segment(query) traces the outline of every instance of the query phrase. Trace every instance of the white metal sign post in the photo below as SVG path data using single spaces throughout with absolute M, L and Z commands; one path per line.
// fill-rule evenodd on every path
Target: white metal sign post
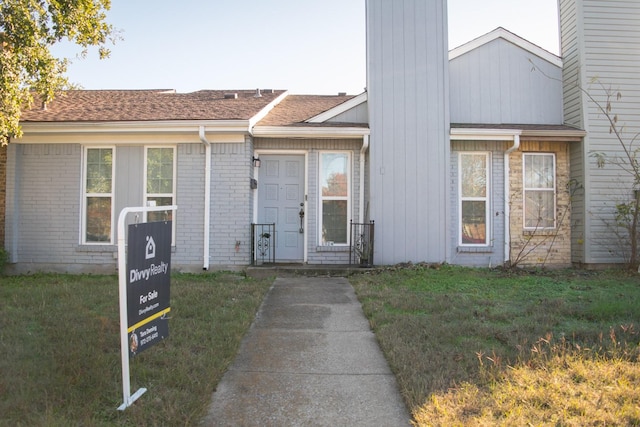
M 127 258 L 125 240 L 125 223 L 127 214 L 134 212 L 177 211 L 177 205 L 170 206 L 138 207 L 128 207 L 123 209 L 120 213 L 118 220 L 118 254 L 119 288 L 120 322 L 121 348 L 123 391 L 123 404 L 117 409 L 124 410 L 130 406 L 143 394 L 147 391 L 146 388 L 141 388 L 132 395 L 130 392 L 130 375 L 129 360 L 130 356 L 129 333 L 127 275 Z

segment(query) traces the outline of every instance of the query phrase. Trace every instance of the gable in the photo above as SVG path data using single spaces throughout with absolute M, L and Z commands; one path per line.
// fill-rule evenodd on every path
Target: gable
M 309 123 L 323 123 L 327 122 L 334 123 L 351 123 L 368 124 L 369 120 L 368 113 L 368 106 L 367 102 L 368 98 L 367 92 L 363 92 L 363 93 L 348 100 L 305 121 Z
M 498 30 L 451 51 L 449 64 L 450 74 L 450 97 L 451 121 L 455 123 L 508 123 L 563 124 L 562 99 L 562 66 L 559 58 L 502 29 Z

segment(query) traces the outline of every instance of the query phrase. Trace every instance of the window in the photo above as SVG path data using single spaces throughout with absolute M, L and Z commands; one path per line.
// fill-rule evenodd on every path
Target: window
M 460 153 L 459 157 L 460 219 L 460 245 L 488 245 L 488 201 L 489 153 Z
M 83 243 L 95 243 L 108 244 L 112 243 L 113 192 L 114 164 L 113 160 L 114 148 L 87 148 L 85 152 L 84 193 Z
M 145 200 L 145 205 L 158 206 L 169 206 L 174 204 L 175 196 L 175 165 L 174 161 L 175 157 L 175 151 L 174 147 L 147 147 L 146 151 Z M 155 221 L 172 220 L 172 211 L 147 212 L 147 221 L 151 222 Z
M 524 229 L 556 228 L 555 210 L 555 155 L 552 153 L 526 153 L 523 155 L 524 195 Z
M 327 153 L 320 153 L 320 215 L 320 228 L 322 245 L 348 245 L 348 232 L 350 199 L 350 153 Z

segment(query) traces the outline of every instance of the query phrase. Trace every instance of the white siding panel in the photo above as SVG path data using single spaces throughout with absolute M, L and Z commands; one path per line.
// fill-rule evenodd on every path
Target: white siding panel
M 448 138 L 446 4 L 443 0 L 406 0 L 398 1 L 368 0 L 367 7 L 368 86 L 371 135 L 371 219 L 376 220 L 376 263 L 387 264 L 408 261 L 424 261 L 441 262 L 447 259 L 448 192 L 446 186 L 448 178 L 449 148 Z
M 349 123 L 368 123 L 368 107 L 366 102 L 365 102 L 326 121 L 328 122 Z
M 563 123 L 561 87 L 562 69 L 503 39 L 499 38 L 475 49 L 450 61 L 451 121 L 455 123 L 510 123 L 559 124 Z M 532 71 L 534 65 L 540 71 Z

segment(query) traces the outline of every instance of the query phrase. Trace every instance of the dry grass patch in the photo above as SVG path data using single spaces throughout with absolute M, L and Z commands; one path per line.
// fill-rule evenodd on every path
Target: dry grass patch
M 608 357 L 581 350 L 561 351 L 550 349 L 551 355 L 542 361 L 520 363 L 503 370 L 494 370 L 479 384 L 465 382 L 449 391 L 432 394 L 427 402 L 414 410 L 415 426 L 495 426 L 531 425 L 533 419 L 534 425 L 565 426 L 640 426 L 640 365 L 636 357 L 622 352 L 618 357 Z
M 352 282 L 382 349 L 397 379 L 402 394 L 418 425 L 528 425 L 582 425 L 593 416 L 595 420 L 617 419 L 617 425 L 640 425 L 636 408 L 640 405 L 636 390 L 640 389 L 638 370 L 638 346 L 640 339 L 636 325 L 640 325 L 640 276 L 621 271 L 589 272 L 572 270 L 549 272 L 511 272 L 443 266 L 414 266 L 409 268 L 392 269 L 353 277 Z

